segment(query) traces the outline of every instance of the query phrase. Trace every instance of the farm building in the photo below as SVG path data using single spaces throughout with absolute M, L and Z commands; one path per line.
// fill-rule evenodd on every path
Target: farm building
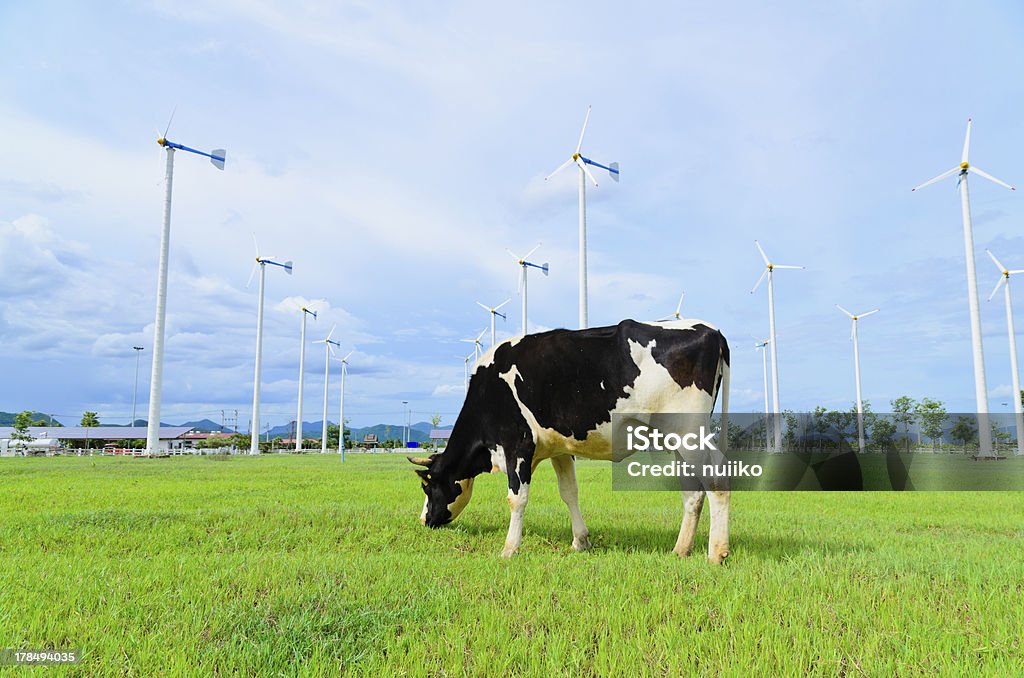
M 51 453 L 69 447 L 79 447 L 84 440 L 86 446 L 101 448 L 109 444 L 126 448 L 131 440 L 145 440 L 147 435 L 147 427 L 125 427 L 102 426 L 98 427 L 29 427 L 28 432 L 32 440 L 26 443 L 26 450 L 31 453 Z M 186 453 L 192 448 L 192 442 L 185 437 L 192 429 L 188 427 L 170 427 L 164 426 L 159 428 L 159 450 L 164 453 Z M 14 429 L 10 427 L 0 427 L 0 456 L 14 456 L 17 452 L 11 437 Z

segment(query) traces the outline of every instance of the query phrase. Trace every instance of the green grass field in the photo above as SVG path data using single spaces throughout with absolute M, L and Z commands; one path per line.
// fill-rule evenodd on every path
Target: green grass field
M 430 531 L 417 522 L 423 495 L 408 462 L 398 456 L 351 456 L 344 467 L 335 455 L 146 459 L 22 458 L 0 460 L 0 647 L 70 647 L 84 650 L 83 663 L 62 669 L 0 667 L 12 675 L 48 672 L 76 675 L 616 675 L 1019 675 L 1024 673 L 1024 493 L 737 493 L 733 496 L 731 557 L 725 567 L 710 566 L 701 555 L 682 560 L 670 554 L 682 515 L 677 494 L 612 492 L 608 464 L 580 463 L 581 504 L 596 549 L 588 553 L 571 552 L 569 520 L 549 464 L 540 466 L 531 487 L 522 554 L 508 562 L 498 558 L 509 519 L 503 476 L 479 478 L 472 503 L 454 526 Z M 696 539 L 706 549 L 707 515 Z

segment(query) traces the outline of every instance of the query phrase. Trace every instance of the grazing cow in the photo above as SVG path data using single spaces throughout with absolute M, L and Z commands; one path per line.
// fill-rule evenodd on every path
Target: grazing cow
M 507 473 L 510 525 L 502 556 L 510 557 L 519 550 L 532 473 L 543 459 L 550 459 L 556 473 L 560 495 L 570 510 L 574 550 L 589 549 L 588 531 L 578 506 L 575 457 L 612 460 L 612 413 L 711 413 L 721 387 L 724 415 L 728 406 L 729 348 L 721 332 L 702 321 L 690 320 L 648 323 L 625 320 L 614 326 L 575 331 L 557 330 L 504 341 L 487 352 L 476 365 L 463 406 L 444 452 L 409 461 L 427 467 L 418 471 L 426 498 L 420 522 L 435 528 L 453 521 L 470 501 L 475 476 L 493 470 Z M 674 552 L 683 557 L 692 552 L 695 531 L 706 494 L 712 507 L 708 555 L 710 562 L 721 563 L 728 556 L 729 491 L 684 491 L 684 516 Z

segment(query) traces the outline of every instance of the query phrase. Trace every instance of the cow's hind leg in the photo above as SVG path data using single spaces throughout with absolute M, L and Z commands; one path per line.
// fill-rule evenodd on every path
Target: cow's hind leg
M 710 507 L 710 521 L 708 559 L 711 563 L 718 564 L 723 563 L 729 554 L 729 521 L 730 491 L 716 491 L 712 490 L 708 492 Z
M 702 489 L 694 491 L 683 491 L 683 515 L 681 527 L 673 552 L 682 557 L 691 555 L 695 538 L 696 530 L 705 499 L 705 493 Z
M 572 548 L 579 552 L 590 549 L 589 533 L 579 508 L 578 499 L 578 486 L 575 471 L 575 459 L 571 456 L 558 456 L 551 459 L 557 478 L 560 496 L 567 506 L 570 512 L 573 536 Z

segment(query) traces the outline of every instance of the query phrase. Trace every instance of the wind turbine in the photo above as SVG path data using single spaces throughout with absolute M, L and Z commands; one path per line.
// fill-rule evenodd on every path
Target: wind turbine
M 973 173 L 1011 190 L 1016 190 L 1011 186 L 968 163 L 972 120 L 968 118 L 966 135 L 960 164 L 911 190 L 916 191 L 958 173 L 958 185 L 961 201 L 970 315 L 976 403 L 979 420 L 979 456 L 990 456 L 992 451 L 991 442 L 991 433 L 988 422 L 988 404 L 981 327 L 974 254 L 973 234 L 968 191 L 968 174 Z
M 499 316 L 504 320 L 508 319 L 505 314 L 498 311 L 512 300 L 508 299 L 495 307 L 489 307 L 478 301 L 476 303 L 487 311 L 490 315 L 491 344 L 492 348 L 495 344 L 495 316 Z
M 766 451 L 771 451 L 771 436 L 772 424 L 770 416 L 769 396 L 768 387 L 767 352 L 767 347 L 770 342 L 766 340 L 755 345 L 755 350 L 761 350 L 763 367 L 763 382 L 766 423 L 765 433 L 766 437 Z
M 681 313 L 680 315 L 681 307 L 686 292 L 683 292 L 680 297 L 677 306 L 677 308 L 673 316 L 668 317 L 660 320 L 657 322 L 662 322 L 681 319 Z
M 154 327 L 153 356 L 152 362 L 146 449 L 147 454 L 152 455 L 158 452 L 165 332 L 168 266 L 174 154 L 177 149 L 210 158 L 211 163 L 217 168 L 223 171 L 227 152 L 221 148 L 207 153 L 169 141 L 166 137 L 173 117 L 173 112 L 164 133 L 156 142 L 166 150 L 165 181 L 165 192 L 158 275 L 156 313 Z
M 581 148 L 591 110 L 589 105 L 576 149 L 569 159 L 545 178 L 545 182 L 573 163 L 579 167 L 579 247 L 580 251 L 579 264 L 579 321 L 580 329 L 586 329 L 588 325 L 587 253 L 586 226 L 586 178 L 590 179 L 597 188 L 598 182 L 587 168 L 587 164 L 606 170 L 617 183 L 620 177 L 619 164 L 615 161 L 606 166 L 582 155 Z
M 528 261 L 529 257 L 540 247 L 542 243 L 538 243 L 532 250 L 522 257 L 517 256 L 511 250 L 505 249 L 517 262 L 520 267 L 520 274 L 518 280 L 517 292 L 522 296 L 522 336 L 526 337 L 527 331 L 527 269 L 530 267 L 540 269 L 545 276 L 549 276 L 549 264 L 546 262 L 541 265 Z
M 862 314 L 854 314 L 836 303 L 836 308 L 849 317 L 852 322 L 850 339 L 853 341 L 854 349 L 856 396 L 858 435 L 858 449 L 862 455 L 865 451 L 865 445 L 863 421 L 863 411 L 861 389 L 859 358 L 858 320 L 866 317 L 878 312 L 877 308 Z
M 478 361 L 480 359 L 482 352 L 480 339 L 487 332 L 486 328 L 478 334 L 476 338 L 472 339 L 463 339 L 459 341 L 468 343 L 472 343 L 474 346 L 474 361 Z
M 774 423 L 774 451 L 781 451 L 781 428 L 779 420 L 780 410 L 778 375 L 777 345 L 775 327 L 773 273 L 774 269 L 803 269 L 803 266 L 781 265 L 771 263 L 760 244 L 756 239 L 755 244 L 765 264 L 765 268 L 751 292 L 755 292 L 767 276 L 769 319 L 769 339 L 771 358 L 772 388 Z
M 303 305 L 302 309 L 300 349 L 300 358 L 298 388 L 298 400 L 296 425 L 295 448 L 296 452 L 301 452 L 302 448 L 303 432 L 302 428 L 303 414 L 304 372 L 304 365 L 306 338 L 306 325 L 307 315 L 311 315 L 316 320 L 318 312 L 310 310 Z
M 1013 396 L 1017 437 L 1018 455 L 1024 455 L 1024 415 L 1022 409 L 1014 325 L 1012 311 L 1010 284 L 1010 275 L 1024 273 L 1024 269 L 1010 270 L 1006 269 L 990 250 L 985 249 L 1001 273 L 1001 275 L 988 299 L 990 302 L 1001 286 L 1004 286 L 1004 295 L 1007 318 L 1012 378 Z
M 468 395 L 469 375 L 469 366 L 470 360 L 474 358 L 474 352 L 464 357 L 464 361 L 465 365 L 464 370 L 464 389 L 466 394 Z
M 256 246 L 256 255 L 255 262 L 246 286 L 248 287 L 258 266 L 259 273 L 258 311 L 257 316 L 254 386 L 250 449 L 250 454 L 259 454 L 260 395 L 261 385 L 262 350 L 265 285 L 265 279 L 266 265 L 270 265 L 282 268 L 288 275 L 292 275 L 292 260 L 282 263 L 260 256 L 254 234 L 253 239 Z
M 347 370 L 348 360 L 354 350 L 348 353 L 344 358 L 337 359 L 340 363 L 340 395 L 339 424 L 339 445 L 338 450 L 341 457 L 341 462 L 345 461 L 344 421 L 345 383 L 345 378 Z
M 335 346 L 340 347 L 340 343 L 331 339 L 336 328 L 336 324 L 325 339 L 316 343 L 324 343 L 325 347 L 325 373 L 323 396 L 323 417 L 322 424 L 321 453 L 326 453 L 327 449 L 327 434 L 328 426 L 327 419 L 328 415 L 329 383 L 329 362 Z

